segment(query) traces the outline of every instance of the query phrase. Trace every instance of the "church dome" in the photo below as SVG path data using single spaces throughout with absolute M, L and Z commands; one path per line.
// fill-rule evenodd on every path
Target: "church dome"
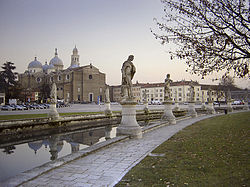
M 54 65 L 53 64 L 49 64 L 51 65 L 48 65 L 48 69 L 54 69 Z
M 42 147 L 43 141 L 41 140 L 38 141 L 30 142 L 29 141 L 28 145 L 30 149 L 34 150 L 35 154 L 37 151 L 38 150 Z
M 55 49 L 55 57 L 51 59 L 49 64 L 51 65 L 58 66 L 63 66 L 63 62 L 58 56 L 57 49 Z
M 37 60 L 37 57 L 35 57 L 35 60 L 29 63 L 28 68 L 43 68 L 42 63 Z
M 46 61 L 45 63 L 42 67 L 44 72 L 45 71 L 46 72 L 49 68 L 49 66 Z

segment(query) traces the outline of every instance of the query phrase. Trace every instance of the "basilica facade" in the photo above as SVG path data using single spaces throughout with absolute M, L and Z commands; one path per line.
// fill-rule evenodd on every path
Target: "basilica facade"
M 44 65 L 38 61 L 37 56 L 33 61 L 28 64 L 28 69 L 23 73 L 19 75 L 19 82 L 23 90 L 25 97 L 25 101 L 29 101 L 32 100 L 31 93 L 36 93 L 40 96 L 40 100 L 45 100 L 43 99 L 49 98 L 49 93 L 43 94 L 47 92 L 54 81 L 57 87 L 57 93 L 58 99 L 63 100 L 66 102 L 93 102 L 102 101 L 104 97 L 105 90 L 106 84 L 106 75 L 98 70 L 99 69 L 91 64 L 83 66 L 80 66 L 80 57 L 78 53 L 78 49 L 75 47 L 71 56 L 71 65 L 65 69 L 64 66 L 63 61 L 59 58 L 57 49 L 55 49 L 55 55 L 48 64 L 46 61 Z

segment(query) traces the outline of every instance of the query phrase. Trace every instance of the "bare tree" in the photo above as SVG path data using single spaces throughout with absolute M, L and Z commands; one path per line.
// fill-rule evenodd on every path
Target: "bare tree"
M 174 43 L 178 46 L 176 50 L 170 52 L 172 58 L 176 57 L 181 59 L 185 59 L 189 67 L 188 70 L 192 73 L 200 75 L 203 77 L 214 71 L 226 70 L 226 72 L 233 71 L 237 77 L 249 77 L 250 49 L 250 17 L 249 2 L 245 0 L 161 0 L 164 6 L 165 15 L 161 22 L 156 20 L 157 25 L 161 31 L 157 33 L 152 31 L 155 37 L 160 40 L 162 44 Z

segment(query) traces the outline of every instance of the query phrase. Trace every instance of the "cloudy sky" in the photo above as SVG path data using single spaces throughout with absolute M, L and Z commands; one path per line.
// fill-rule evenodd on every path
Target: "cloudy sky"
M 163 15 L 163 7 L 160 0 L 0 0 L 0 61 L 1 65 L 7 61 L 12 61 L 17 68 L 17 72 L 22 73 L 27 69 L 29 62 L 33 61 L 35 56 L 42 64 L 54 57 L 54 49 L 58 47 L 58 55 L 63 60 L 65 69 L 70 66 L 70 56 L 75 45 L 77 46 L 79 52 L 81 65 L 86 65 L 91 63 L 98 68 L 102 72 L 106 73 L 106 77 L 108 85 L 118 85 L 121 81 L 121 75 L 120 71 L 122 64 L 131 53 L 135 56 L 134 63 L 137 69 L 137 72 L 133 81 L 145 82 L 163 82 L 167 73 L 171 73 L 171 78 L 175 81 L 184 79 L 187 80 L 196 80 L 202 83 L 219 83 L 211 80 L 221 75 L 215 74 L 208 77 L 204 80 L 198 77 L 185 72 L 186 66 L 184 61 L 171 60 L 167 51 L 171 50 L 173 46 L 162 46 L 153 36 L 149 29 L 157 30 L 153 18 L 161 19 Z M 249 81 L 242 81 L 235 81 L 243 87 L 250 87 Z

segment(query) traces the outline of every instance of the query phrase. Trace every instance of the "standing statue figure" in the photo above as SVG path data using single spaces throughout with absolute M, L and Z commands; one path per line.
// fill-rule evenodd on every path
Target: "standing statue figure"
M 134 58 L 134 56 L 132 55 L 130 55 L 127 60 L 123 63 L 121 71 L 122 73 L 122 79 L 121 92 L 121 96 L 124 97 L 133 98 L 132 89 L 132 80 L 136 71 L 136 69 L 132 62 Z
M 194 84 L 192 80 L 191 82 L 190 85 L 190 101 L 193 102 L 194 102 L 195 98 Z
M 230 89 L 228 89 L 227 94 L 227 101 L 230 102 L 231 102 L 231 93 Z
M 208 102 L 212 102 L 212 91 L 210 87 L 208 89 Z
M 146 90 L 143 90 L 143 101 L 146 102 L 147 102 L 147 97 Z
M 51 103 L 57 103 L 57 88 L 55 83 L 53 83 L 52 86 L 50 95 Z
M 172 80 L 170 78 L 170 74 L 167 74 L 165 81 L 164 90 L 164 95 L 165 93 L 164 99 L 165 101 L 169 101 L 172 100 L 171 95 L 170 87 L 170 83 L 172 83 Z
M 109 89 L 108 85 L 107 87 L 106 85 L 105 96 L 105 103 L 110 103 Z

